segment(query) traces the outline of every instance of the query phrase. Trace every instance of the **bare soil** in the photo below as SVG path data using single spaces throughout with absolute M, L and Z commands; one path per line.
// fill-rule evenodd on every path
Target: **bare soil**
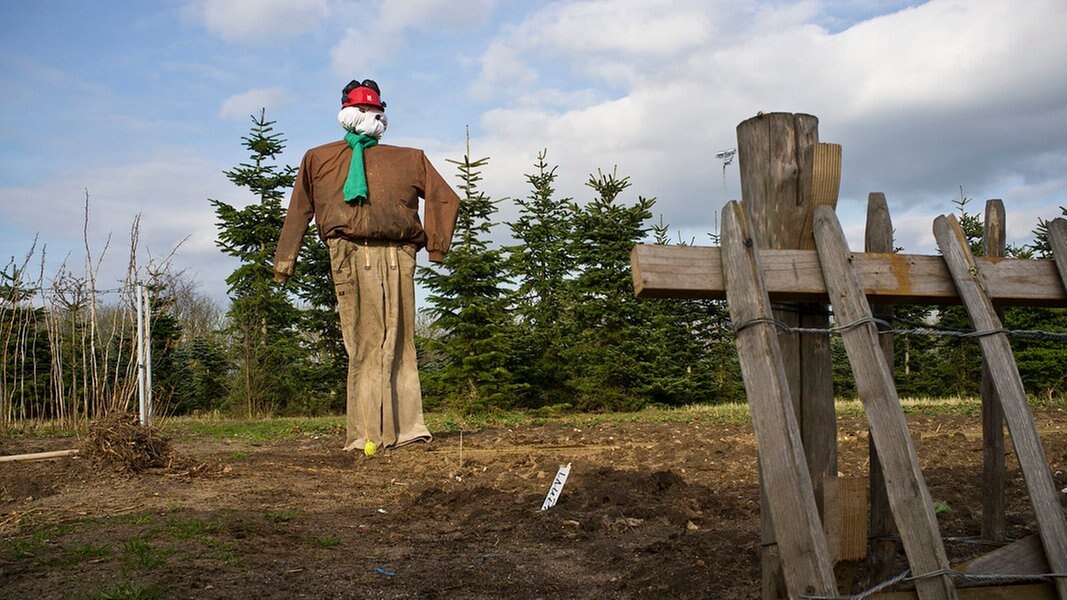
M 163 597 L 168 598 L 758 598 L 760 575 L 760 526 L 755 444 L 751 427 L 696 421 L 689 423 L 608 422 L 584 428 L 555 424 L 438 435 L 432 443 L 382 452 L 372 458 L 341 452 L 342 436 L 307 437 L 260 444 L 210 438 L 175 439 L 174 448 L 186 460 L 130 475 L 78 458 L 0 464 L 0 596 L 11 598 Z M 933 498 L 948 507 L 939 517 L 949 555 L 955 563 L 991 549 L 973 540 L 980 532 L 982 442 L 979 418 L 972 416 L 909 417 L 909 425 Z M 1067 487 L 1067 411 L 1046 409 L 1037 413 L 1039 429 L 1058 489 Z M 839 422 L 840 470 L 845 477 L 867 475 L 867 427 L 859 420 Z M 1008 534 L 1016 539 L 1036 529 L 1017 464 L 1008 456 Z M 77 439 L 0 438 L 0 456 L 77 447 Z M 539 510 L 559 465 L 568 463 L 573 468 L 556 508 Z

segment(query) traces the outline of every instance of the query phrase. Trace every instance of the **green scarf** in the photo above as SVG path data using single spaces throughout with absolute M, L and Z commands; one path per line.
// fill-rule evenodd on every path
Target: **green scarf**
M 363 153 L 367 148 L 377 145 L 378 141 L 376 138 L 363 134 L 348 132 L 343 137 L 353 151 L 348 175 L 343 188 L 345 202 L 362 205 L 368 200 L 369 192 L 366 176 Z

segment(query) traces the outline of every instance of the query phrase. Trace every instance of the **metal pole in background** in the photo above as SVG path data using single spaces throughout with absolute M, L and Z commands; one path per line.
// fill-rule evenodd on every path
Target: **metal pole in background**
M 149 291 L 147 288 L 143 288 L 144 292 L 144 310 L 145 314 L 144 323 L 144 341 L 145 350 L 144 354 L 145 374 L 145 415 L 141 423 L 146 426 L 151 426 L 153 419 L 153 400 L 152 377 L 151 321 L 151 309 Z
M 135 290 L 135 297 L 137 328 L 137 375 L 139 407 L 140 422 L 143 426 L 146 422 L 145 387 L 144 335 L 143 300 L 143 285 L 137 284 Z

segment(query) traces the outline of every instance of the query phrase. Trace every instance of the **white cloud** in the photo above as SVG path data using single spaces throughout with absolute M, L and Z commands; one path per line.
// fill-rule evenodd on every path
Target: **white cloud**
M 209 31 L 227 41 L 256 42 L 301 34 L 310 30 L 331 13 L 330 6 L 327 0 L 192 0 L 186 7 L 186 13 L 205 26 Z
M 333 72 L 347 76 L 379 68 L 392 62 L 393 58 L 408 48 L 408 36 L 410 31 L 457 34 L 485 24 L 495 9 L 496 0 L 467 0 L 463 2 L 452 0 L 407 0 L 388 2 L 359 2 L 349 6 L 339 20 L 354 23 L 345 29 L 342 39 L 330 51 Z
M 342 38 L 329 52 L 333 71 L 346 77 L 365 77 L 361 73 L 368 73 L 389 62 L 389 57 L 403 48 L 405 43 L 403 36 L 371 31 L 359 27 L 347 28 Z
M 714 27 L 704 2 L 655 2 L 635 0 L 593 0 L 580 2 L 554 3 L 503 32 L 483 54 L 481 75 L 471 86 L 472 93 L 481 99 L 491 92 L 508 90 L 507 84 L 522 85 L 520 94 L 535 82 L 543 86 L 552 86 L 549 82 L 539 81 L 537 75 L 552 69 L 536 68 L 527 63 L 539 63 L 543 68 L 548 63 L 562 60 L 571 72 L 594 83 L 637 85 L 643 75 L 668 75 L 673 71 L 671 61 L 689 51 L 705 46 L 714 32 Z M 653 85 L 656 80 L 650 79 L 645 82 Z
M 466 0 L 460 3 L 453 0 L 405 0 L 388 2 L 374 2 L 380 9 L 373 29 L 392 32 L 398 32 L 410 29 L 450 29 L 454 31 L 461 31 L 486 23 L 497 4 L 496 0 Z
M 143 267 L 151 257 L 164 257 L 177 247 L 175 265 L 204 284 L 204 292 L 221 301 L 225 298 L 225 279 L 235 265 L 215 247 L 216 232 L 215 217 L 207 198 L 215 198 L 241 207 L 249 201 L 222 174 L 225 166 L 197 158 L 177 155 L 167 160 L 157 160 L 76 173 L 59 179 L 28 186 L 0 188 L 0 221 L 24 231 L 33 231 L 39 234 L 38 252 L 43 245 L 48 247 L 45 275 L 50 275 L 66 257 L 69 267 L 78 272 L 84 262 L 83 227 L 87 227 L 88 243 L 96 261 L 103 253 L 109 243 L 99 278 L 102 288 L 122 280 L 129 259 L 130 230 L 135 218 L 140 215 L 138 261 Z M 18 240 L 0 240 L 0 256 L 24 256 L 30 246 L 18 247 Z M 86 190 L 90 196 L 87 225 L 85 218 Z
M 262 108 L 273 109 L 285 104 L 288 99 L 288 94 L 285 89 L 279 86 L 264 88 L 255 88 L 229 97 L 221 104 L 218 115 L 223 118 L 244 119 L 253 114 L 257 114 Z
M 632 193 L 660 197 L 655 212 L 664 212 L 667 222 L 710 232 L 714 213 L 722 200 L 721 167 L 714 152 L 736 144 L 736 124 L 760 111 L 808 112 L 819 116 L 821 139 L 844 144 L 842 210 L 855 212 L 871 191 L 885 191 L 892 209 L 899 212 L 898 235 L 918 244 L 927 244 L 932 217 L 951 210 L 960 185 L 978 200 L 970 209 L 981 212 L 980 200 L 1003 196 L 1009 208 L 1009 230 L 1024 236 L 1034 223 L 1012 229 L 1010 222 L 1058 215 L 1067 187 L 1058 166 L 1067 154 L 1067 82 L 1057 74 L 1067 71 L 1067 39 L 1059 32 L 1067 21 L 1067 4 L 1050 0 L 1011 4 L 993 1 L 934 0 L 830 32 L 824 25 L 827 4 L 812 2 L 770 6 L 750 3 L 668 2 L 570 2 L 549 5 L 498 35 L 483 52 L 480 75 L 470 88 L 472 97 L 502 101 L 482 117 L 483 136 L 471 142 L 479 155 L 492 155 L 495 166 L 486 175 L 486 188 L 497 196 L 512 195 L 525 184 L 506 169 L 530 170 L 535 150 L 548 146 L 550 162 L 561 164 L 559 193 L 582 199 L 590 194 L 582 185 L 590 172 L 615 165 L 634 182 Z M 730 197 L 739 196 L 735 165 L 728 170 Z M 588 102 L 565 106 L 557 100 L 570 94 Z

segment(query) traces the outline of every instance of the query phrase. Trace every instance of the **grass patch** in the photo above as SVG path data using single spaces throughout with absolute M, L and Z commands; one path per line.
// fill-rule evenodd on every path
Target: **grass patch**
M 133 514 L 121 515 L 113 517 L 116 522 L 142 526 L 147 526 L 155 524 L 156 520 L 155 514 Z
M 89 561 L 106 558 L 111 555 L 112 549 L 109 544 L 94 544 L 89 542 L 74 545 L 63 549 L 62 554 L 59 560 L 59 565 L 70 567 Z
M 696 405 L 680 407 L 652 406 L 639 411 L 600 413 L 575 412 L 566 404 L 526 411 L 512 410 L 497 410 L 471 415 L 448 411 L 427 412 L 424 417 L 430 430 L 440 433 L 537 426 L 556 424 L 575 427 L 587 427 L 608 423 L 689 423 L 742 425 L 750 422 L 747 403 L 728 403 L 715 405 Z M 251 419 L 210 416 L 167 417 L 164 426 L 166 435 L 176 439 L 204 437 L 233 440 L 252 443 L 289 439 L 344 436 L 344 416 L 256 418 Z M 905 413 L 912 416 L 975 415 L 980 413 L 980 399 L 954 397 L 950 398 L 903 398 L 901 404 Z M 69 437 L 78 432 L 43 425 L 9 428 L 0 434 L 8 436 Z M 855 398 L 835 401 L 838 418 L 864 418 L 862 403 Z M 1055 398 L 1030 398 L 1030 405 L 1036 409 L 1067 409 L 1067 395 Z M 245 460 L 252 455 L 246 450 L 236 450 L 231 455 L 231 460 Z
M 340 540 L 338 537 L 329 535 L 313 537 L 310 540 L 310 544 L 320 548 L 327 549 L 335 547 L 340 544 Z
M 166 526 L 166 530 L 175 540 L 194 540 L 203 541 L 209 536 L 219 533 L 223 528 L 221 524 L 216 521 L 196 519 L 183 519 L 175 516 L 167 519 Z
M 297 516 L 295 512 L 290 510 L 285 510 L 281 511 L 268 511 L 265 516 L 274 523 L 288 523 L 294 520 Z
M 15 561 L 35 558 L 45 550 L 46 546 L 42 540 L 31 536 L 30 537 L 10 539 L 0 542 L 0 556 L 4 556 L 9 560 Z
M 53 421 L 29 421 L 31 422 L 9 424 L 0 431 L 0 435 L 12 438 L 73 438 L 84 432 L 84 427 L 80 428 Z
M 108 555 L 111 550 L 107 544 L 96 545 L 89 543 L 64 546 L 60 539 L 77 530 L 86 530 L 98 526 L 99 522 L 93 519 L 81 519 L 60 523 L 43 522 L 41 514 L 24 514 L 18 520 L 19 534 L 0 539 L 0 563 L 7 561 L 30 561 L 37 565 L 65 567 Z
M 133 539 L 123 544 L 123 560 L 129 565 L 149 570 L 165 563 L 168 550 L 155 547 L 145 540 L 139 539 Z
M 244 558 L 238 552 L 233 544 L 229 542 L 215 538 L 210 538 L 205 542 L 215 550 L 214 557 L 230 567 L 239 567 L 244 565 Z
M 165 589 L 157 586 L 144 586 L 138 583 L 127 580 L 124 580 L 113 584 L 105 588 L 99 589 L 90 594 L 89 598 L 96 600 L 157 600 L 165 597 Z
M 344 430 L 344 417 L 338 416 L 312 417 L 286 417 L 249 419 L 223 418 L 215 416 L 207 417 L 170 417 L 166 423 L 166 434 L 178 437 L 189 436 L 202 436 L 237 440 L 249 442 L 260 442 L 283 439 L 295 439 L 343 434 Z

